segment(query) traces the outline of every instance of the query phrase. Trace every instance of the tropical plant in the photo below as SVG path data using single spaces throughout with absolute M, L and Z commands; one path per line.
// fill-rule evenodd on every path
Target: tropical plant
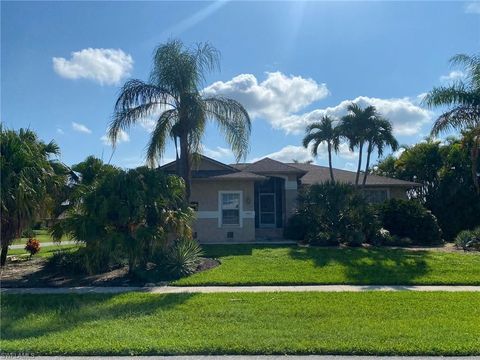
M 167 251 L 165 255 L 165 265 L 171 277 L 183 277 L 192 274 L 196 269 L 200 261 L 200 257 L 204 254 L 198 242 L 190 238 L 181 238 L 176 240 L 172 246 Z
M 465 75 L 465 79 L 456 82 L 447 86 L 436 87 L 424 97 L 423 103 L 430 107 L 447 106 L 450 108 L 440 116 L 434 124 L 431 133 L 434 136 L 451 129 L 460 130 L 469 130 L 473 137 L 473 144 L 470 155 L 472 164 L 471 173 L 472 179 L 477 193 L 480 194 L 479 173 L 478 161 L 480 154 L 480 55 L 471 55 L 459 54 L 450 59 L 451 65 L 458 65 L 462 67 Z
M 387 120 L 380 117 L 376 117 L 371 120 L 371 125 L 367 130 L 367 134 L 366 139 L 368 143 L 367 150 L 367 154 L 365 170 L 362 183 L 362 187 L 365 187 L 369 170 L 370 160 L 372 152 L 377 148 L 378 156 L 382 157 L 385 147 L 390 147 L 393 151 L 397 150 L 399 145 L 393 134 L 393 129 L 391 123 Z
M 84 193 L 82 200 L 76 208 L 70 210 L 68 216 L 51 229 L 53 239 L 60 239 L 64 234 L 77 241 L 85 243 L 84 253 L 87 271 L 91 273 L 100 271 L 109 265 L 119 265 L 125 257 L 131 273 L 138 268 L 144 268 L 157 251 L 168 248 L 176 237 L 191 237 L 190 224 L 193 218 L 193 213 L 184 200 L 184 184 L 182 179 L 176 176 L 167 176 L 158 169 L 151 169 L 142 167 L 127 171 L 119 170 L 108 173 L 100 179 L 96 185 Z
M 29 227 L 43 209 L 45 205 L 44 201 L 50 188 L 54 187 L 59 179 L 55 174 L 52 164 L 51 156 L 59 154 L 59 148 L 55 142 L 43 143 L 32 130 L 24 129 L 17 131 L 1 128 L 1 142 L 0 146 L 1 152 L 0 166 L 1 172 L 1 248 L 0 265 L 5 266 L 9 246 L 15 238 L 20 237 L 23 231 Z
M 40 243 L 37 239 L 31 238 L 29 238 L 26 243 L 25 250 L 29 252 L 31 259 L 31 257 L 39 252 L 41 248 L 41 244 Z
M 339 129 L 340 134 L 348 140 L 350 149 L 352 152 L 357 146 L 359 150 L 359 156 L 357 170 L 355 180 L 355 186 L 358 186 L 362 166 L 363 150 L 365 143 L 367 143 L 369 138 L 369 131 L 373 126 L 373 120 L 379 118 L 379 115 L 374 106 L 369 106 L 363 109 L 358 104 L 353 103 L 347 106 L 348 114 L 342 117 Z
M 331 181 L 335 182 L 332 164 L 332 151 L 338 152 L 339 148 L 339 139 L 340 139 L 338 130 L 333 125 L 333 120 L 327 116 L 323 116 L 320 122 L 315 122 L 306 127 L 306 133 L 303 139 L 303 145 L 306 149 L 312 142 L 313 144 L 311 151 L 315 158 L 318 154 L 318 150 L 320 145 L 325 142 L 327 145 L 328 158 Z
M 192 158 L 193 154 L 202 153 L 201 141 L 206 129 L 207 120 L 214 120 L 235 154 L 237 161 L 245 157 L 248 151 L 251 126 L 249 115 L 240 103 L 232 99 L 216 96 L 203 96 L 200 89 L 206 73 L 219 67 L 219 52 L 208 43 L 198 45 L 194 48 L 185 48 L 181 41 L 175 40 L 159 46 L 155 51 L 153 61 L 153 68 L 147 82 L 136 79 L 129 80 L 124 85 L 116 102 L 113 119 L 109 128 L 109 137 L 114 145 L 120 131 L 150 117 L 155 117 L 156 123 L 147 148 L 147 160 L 149 165 L 154 166 L 163 155 L 168 138 L 173 138 L 177 156 L 177 173 L 185 180 L 187 201 L 190 195 Z
M 480 227 L 473 230 L 466 230 L 462 231 L 456 236 L 455 241 L 455 245 L 460 248 L 461 248 L 465 251 L 471 251 L 473 250 L 480 251 Z

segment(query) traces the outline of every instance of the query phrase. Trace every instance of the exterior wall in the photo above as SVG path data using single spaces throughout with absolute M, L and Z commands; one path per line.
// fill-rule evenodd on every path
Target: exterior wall
M 192 189 L 190 201 L 198 203 L 198 208 L 196 213 L 197 217 L 193 227 L 197 235 L 198 241 L 202 243 L 229 242 L 255 241 L 254 199 L 254 181 L 250 180 L 223 180 L 219 181 L 205 180 L 194 180 L 192 183 Z M 222 226 L 219 222 L 220 221 L 219 196 L 220 191 L 241 191 L 240 226 L 236 225 L 226 225 Z M 233 238 L 227 238 L 227 232 L 233 232 Z
M 408 199 L 406 189 L 401 187 L 390 187 L 389 190 L 390 198 L 401 199 Z

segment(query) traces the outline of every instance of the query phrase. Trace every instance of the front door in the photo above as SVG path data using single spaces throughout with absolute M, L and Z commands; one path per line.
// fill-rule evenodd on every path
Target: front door
M 276 223 L 276 212 L 275 193 L 259 193 L 259 223 L 260 227 L 275 227 Z

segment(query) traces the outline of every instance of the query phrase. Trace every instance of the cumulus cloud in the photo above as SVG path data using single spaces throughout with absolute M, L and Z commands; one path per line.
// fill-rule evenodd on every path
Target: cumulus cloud
M 63 129 L 59 128 L 57 128 L 56 131 L 58 134 L 63 135 L 64 133 Z
M 203 152 L 207 157 L 215 158 L 216 159 L 220 159 L 224 158 L 233 157 L 233 154 L 231 150 L 227 148 L 226 148 L 218 146 L 214 149 L 211 149 L 207 147 L 204 147 Z
M 400 98 L 384 99 L 361 96 L 351 100 L 345 100 L 335 106 L 321 109 L 317 109 L 305 114 L 291 116 L 286 128 L 288 132 L 301 133 L 307 125 L 313 122 L 318 121 L 325 115 L 327 115 L 335 118 L 339 118 L 347 114 L 347 108 L 349 104 L 354 103 L 362 107 L 370 106 L 371 105 L 375 106 L 379 113 L 392 122 L 395 135 L 413 135 L 419 132 L 423 125 L 431 122 L 433 113 L 419 106 L 414 102 L 418 101 L 407 98 Z
M 117 144 L 119 144 L 123 142 L 129 142 L 130 140 L 129 134 L 124 131 L 125 130 L 120 130 L 117 137 Z M 107 134 L 104 134 L 100 139 L 104 145 L 112 145 L 112 143 L 109 138 Z
M 232 98 L 244 105 L 252 118 L 261 118 L 267 120 L 276 128 L 286 129 L 285 123 L 291 115 L 296 113 L 318 100 L 325 98 L 329 93 L 327 86 L 324 84 L 320 84 L 309 78 L 304 78 L 300 76 L 286 75 L 280 72 L 267 72 L 265 80 L 259 82 L 253 74 L 241 74 L 226 82 L 218 81 L 205 88 L 203 92 L 205 96 L 209 96 L 218 95 Z
M 133 65 L 133 60 L 131 56 L 119 49 L 98 49 L 88 48 L 76 52 L 72 52 L 70 60 L 60 57 L 53 57 L 53 67 L 55 72 L 59 75 L 68 79 L 89 79 L 104 85 L 113 85 L 117 84 L 125 77 L 129 75 Z
M 80 123 L 74 122 L 72 122 L 72 127 L 74 131 L 90 134 L 93 132 L 86 126 Z
M 474 2 L 470 2 L 465 5 L 465 12 L 471 14 L 480 14 L 480 1 L 472 1 Z
M 452 82 L 464 79 L 466 75 L 464 72 L 460 71 L 451 71 L 450 73 L 446 75 L 442 75 L 440 78 L 440 81 L 445 83 Z

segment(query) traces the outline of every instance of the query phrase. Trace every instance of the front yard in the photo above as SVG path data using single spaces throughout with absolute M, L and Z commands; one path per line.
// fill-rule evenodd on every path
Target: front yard
M 407 292 L 389 293 L 367 292 L 363 293 L 313 293 L 201 294 L 161 295 L 134 293 L 115 295 L 3 295 L 1 300 L 2 310 L 2 327 L 1 348 L 4 353 L 110 355 L 149 354 L 326 354 L 469 355 L 480 355 L 480 293 L 417 293 Z
M 428 251 L 376 248 L 369 249 L 355 248 L 311 248 L 262 245 L 208 245 L 203 247 L 207 256 L 220 258 L 221 266 L 178 280 L 174 284 L 179 286 L 198 285 L 262 285 L 325 284 L 431 284 L 480 285 L 480 253 L 475 253 Z

